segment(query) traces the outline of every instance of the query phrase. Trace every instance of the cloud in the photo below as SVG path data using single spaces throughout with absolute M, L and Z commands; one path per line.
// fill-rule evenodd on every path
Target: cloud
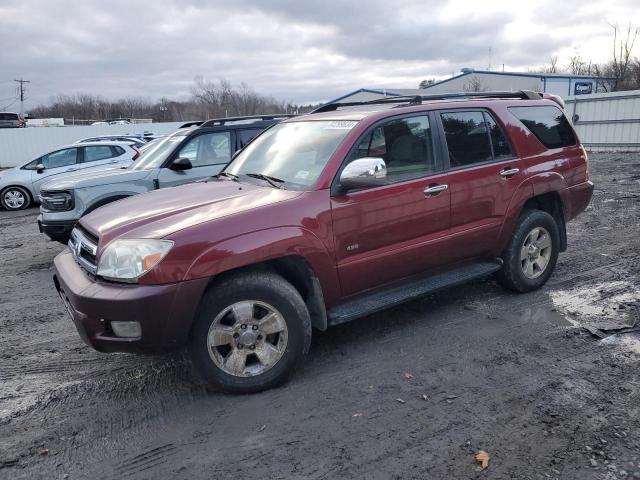
M 463 67 L 485 68 L 490 63 L 520 69 L 545 63 L 554 53 L 566 56 L 579 49 L 583 56 L 600 62 L 608 53 L 610 28 L 605 21 L 639 20 L 634 0 L 613 0 L 605 5 L 601 2 L 540 0 L 529 5 L 503 0 L 480 2 L 470 0 L 428 1 L 409 0 L 356 2 L 343 0 L 274 0 L 266 2 L 255 0 L 230 2 L 202 0 L 132 2 L 128 1 L 23 0 L 0 5 L 0 100 L 15 94 L 12 79 L 21 76 L 30 80 L 28 106 L 40 103 L 59 93 L 88 92 L 114 98 L 129 96 L 187 98 L 194 77 L 198 74 L 210 79 L 224 77 L 235 83 L 243 81 L 261 93 L 296 102 L 328 100 L 363 86 L 415 87 L 421 79 L 447 76 Z

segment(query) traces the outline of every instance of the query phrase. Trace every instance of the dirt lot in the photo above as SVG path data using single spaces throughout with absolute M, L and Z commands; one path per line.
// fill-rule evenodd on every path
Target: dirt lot
M 569 250 L 561 255 L 557 270 L 544 290 L 525 295 L 507 293 L 490 280 L 446 291 L 314 336 L 309 361 L 293 382 L 279 389 L 245 397 L 208 392 L 194 383 L 183 355 L 148 357 L 98 354 L 82 343 L 56 295 L 51 278 L 52 259 L 62 248 L 37 234 L 35 209 L 17 213 L 0 211 L 0 478 L 244 478 L 379 479 L 435 478 L 586 479 L 640 478 L 640 332 L 611 334 L 621 328 L 634 325 L 640 311 L 640 154 L 592 154 L 592 176 L 597 189 L 590 209 L 569 226 Z M 484 471 L 473 462 L 473 454 L 484 448 L 492 459 Z

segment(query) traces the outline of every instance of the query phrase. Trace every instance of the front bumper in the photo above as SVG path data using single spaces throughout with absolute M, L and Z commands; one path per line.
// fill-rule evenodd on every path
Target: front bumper
M 180 348 L 185 344 L 201 297 L 208 283 L 207 278 L 162 285 L 126 285 L 104 282 L 93 278 L 76 263 L 70 251 L 66 249 L 54 259 L 54 283 L 83 341 L 98 351 L 114 352 L 150 353 Z M 132 339 L 117 337 L 110 326 L 110 321 L 136 321 L 140 323 L 142 332 L 141 337 Z
M 75 220 L 61 220 L 57 221 L 49 220 L 44 220 L 41 213 L 37 218 L 39 232 L 44 234 L 53 240 L 61 242 L 66 244 L 73 229 L 77 221 Z

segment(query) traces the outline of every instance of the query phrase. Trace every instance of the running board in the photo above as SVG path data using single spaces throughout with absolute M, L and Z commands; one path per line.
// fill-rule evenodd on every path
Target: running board
M 471 280 L 489 275 L 501 269 L 503 264 L 501 259 L 476 262 L 445 272 L 413 280 L 364 294 L 331 308 L 328 312 L 328 325 L 335 325 L 347 322 L 400 304 L 418 297 L 449 287 L 465 283 Z

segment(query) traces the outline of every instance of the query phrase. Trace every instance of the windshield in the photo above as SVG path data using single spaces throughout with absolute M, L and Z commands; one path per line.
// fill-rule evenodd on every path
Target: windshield
M 284 181 L 284 187 L 299 190 L 309 190 L 316 182 L 327 162 L 340 143 L 357 122 L 353 121 L 303 121 L 278 124 L 266 131 L 246 147 L 224 171 L 237 176 L 249 175 L 249 179 L 255 174 L 268 176 Z
M 180 142 L 186 138 L 186 135 L 173 135 L 162 139 L 152 146 L 150 146 L 143 151 L 140 156 L 129 168 L 135 170 L 139 170 L 159 168 Z

